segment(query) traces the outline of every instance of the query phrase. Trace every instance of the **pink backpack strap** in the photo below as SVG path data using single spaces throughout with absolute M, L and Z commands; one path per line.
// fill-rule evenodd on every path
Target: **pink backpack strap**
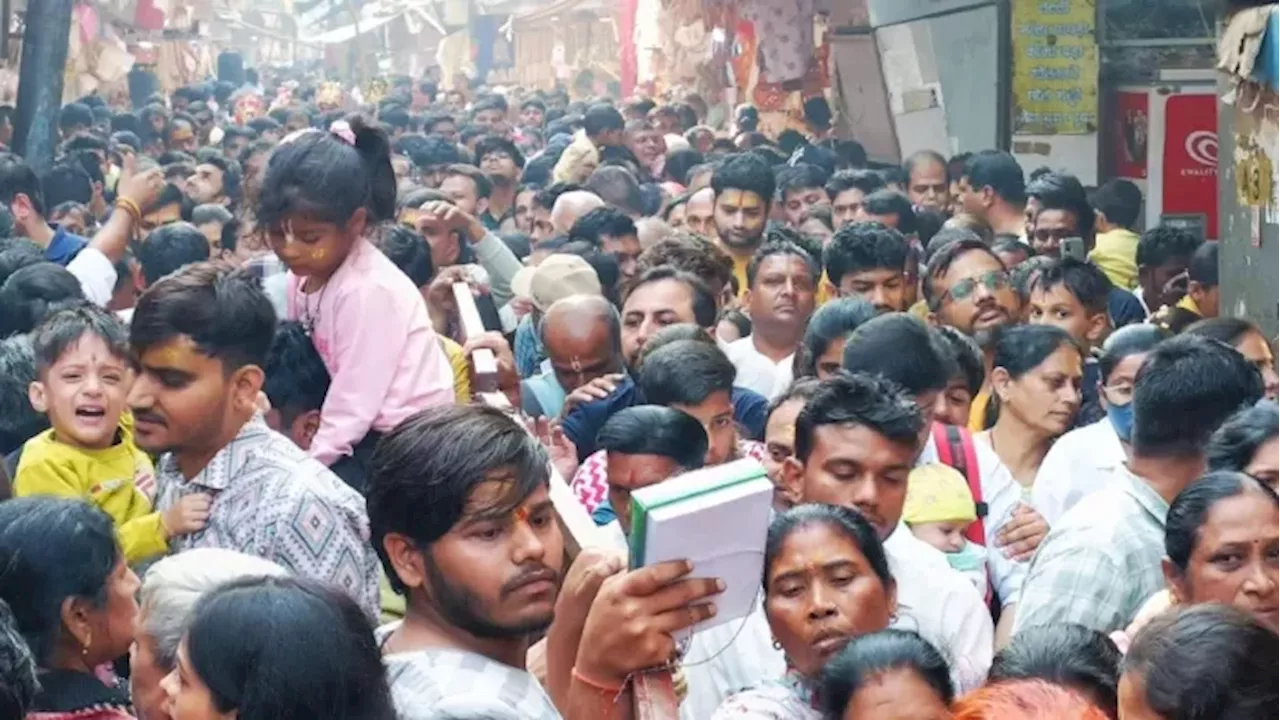
M 970 525 L 965 534 L 968 540 L 979 545 L 985 545 L 985 518 L 988 513 L 988 508 L 983 498 L 980 468 L 977 459 L 973 436 L 967 429 L 935 422 L 933 429 L 933 434 L 940 462 L 955 469 L 965 476 L 977 509 L 978 520 Z

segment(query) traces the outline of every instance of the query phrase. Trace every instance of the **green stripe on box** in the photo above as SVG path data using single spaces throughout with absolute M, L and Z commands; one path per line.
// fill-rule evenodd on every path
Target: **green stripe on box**
M 647 513 L 638 512 L 633 497 L 631 513 L 631 532 L 628 540 L 629 546 L 629 569 L 636 569 L 643 567 L 644 557 L 643 557 L 647 536 Z
M 646 546 L 647 520 L 648 513 L 657 509 L 712 493 L 766 476 L 765 468 L 756 460 L 744 458 L 725 465 L 697 470 L 690 473 L 644 489 L 643 495 L 651 496 L 644 500 L 633 493 L 631 499 L 631 518 L 632 528 L 629 540 L 630 563 L 632 568 L 642 567 L 644 563 L 643 553 Z M 696 482 L 690 482 L 690 475 L 697 475 Z

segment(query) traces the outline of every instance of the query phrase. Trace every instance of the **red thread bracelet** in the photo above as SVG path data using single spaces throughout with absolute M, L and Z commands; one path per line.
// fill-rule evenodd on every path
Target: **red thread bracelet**
M 619 694 L 626 685 L 609 685 L 599 681 L 589 678 L 579 671 L 575 665 L 571 672 L 571 678 L 587 686 L 606 694 Z

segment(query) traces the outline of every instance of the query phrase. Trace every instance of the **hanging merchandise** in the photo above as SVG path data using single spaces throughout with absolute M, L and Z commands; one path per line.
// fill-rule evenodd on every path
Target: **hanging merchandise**
M 814 52 L 813 19 L 815 15 L 815 0 L 750 0 L 742 4 L 741 11 L 743 17 L 751 20 L 760 39 L 759 48 L 760 65 L 762 78 L 773 84 L 781 85 L 787 91 L 798 90 Z
M 731 61 L 736 86 L 744 96 L 755 86 L 757 71 L 757 55 L 758 47 L 754 23 L 745 19 L 739 19 L 736 26 L 735 39 L 735 52 Z
M 556 79 L 560 81 L 568 81 L 572 73 L 572 68 L 567 61 L 565 44 L 561 41 L 557 40 L 553 46 L 552 51 L 551 62 L 555 72 Z
M 829 28 L 824 17 L 819 16 L 817 22 L 819 29 L 816 40 L 817 45 L 803 79 L 802 95 L 805 99 L 825 95 L 826 91 L 830 89 L 831 85 L 829 68 L 830 58 Z
M 510 68 L 512 64 L 512 53 L 511 42 L 501 30 L 506 21 L 506 16 L 490 15 L 480 15 L 473 18 L 471 24 L 471 54 L 477 77 L 486 78 L 491 70 L 501 70 Z
M 637 29 L 636 25 L 639 0 L 620 0 L 616 20 L 617 35 L 620 48 L 620 78 L 621 92 L 624 97 L 631 95 L 637 83 L 638 77 L 638 52 L 636 42 Z
M 105 96 L 114 90 L 122 93 L 126 92 L 128 75 L 136 60 L 111 25 L 100 22 L 98 11 L 95 7 L 77 4 L 72 17 L 72 31 L 69 38 L 67 58 L 64 68 L 63 101 L 70 102 L 77 98 L 94 93 L 99 93 Z
M 134 25 L 138 30 L 151 31 L 159 31 L 164 28 L 165 20 L 165 12 L 159 7 L 160 3 L 155 0 L 137 0 L 134 15 Z

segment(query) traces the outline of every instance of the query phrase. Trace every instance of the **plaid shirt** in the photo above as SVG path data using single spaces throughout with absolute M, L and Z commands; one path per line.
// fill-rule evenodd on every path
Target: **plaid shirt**
M 571 489 L 589 513 L 594 513 L 608 498 L 607 451 L 599 450 L 587 457 L 578 468 L 571 481 Z M 737 444 L 737 457 L 747 457 L 763 462 L 766 455 L 764 443 L 748 440 L 739 440 Z
M 388 681 L 399 720 L 442 720 L 446 718 L 484 718 L 488 720 L 561 720 L 560 715 L 539 683 L 527 672 L 498 662 L 479 654 L 446 648 L 430 648 L 422 650 L 384 655 Z M 400 624 L 395 623 L 377 628 L 376 637 L 380 647 Z
M 172 454 L 163 456 L 157 466 L 157 510 L 164 512 L 185 495 L 203 492 L 214 497 L 208 522 L 204 530 L 173 539 L 169 545 L 177 552 L 204 547 L 224 548 L 274 561 L 298 575 L 328 583 L 348 592 L 371 617 L 376 617 L 379 604 L 379 563 L 370 543 L 370 529 L 364 498 L 281 434 L 271 431 L 258 414 L 190 481 L 183 476 Z
M 1119 467 L 1113 484 L 1082 499 L 1053 527 L 1033 558 L 1017 609 L 1015 633 L 1026 627 L 1062 623 L 1076 623 L 1106 633 L 1125 629 L 1148 598 L 1165 587 L 1161 569 L 1168 504 L 1150 486 L 1123 467 Z

